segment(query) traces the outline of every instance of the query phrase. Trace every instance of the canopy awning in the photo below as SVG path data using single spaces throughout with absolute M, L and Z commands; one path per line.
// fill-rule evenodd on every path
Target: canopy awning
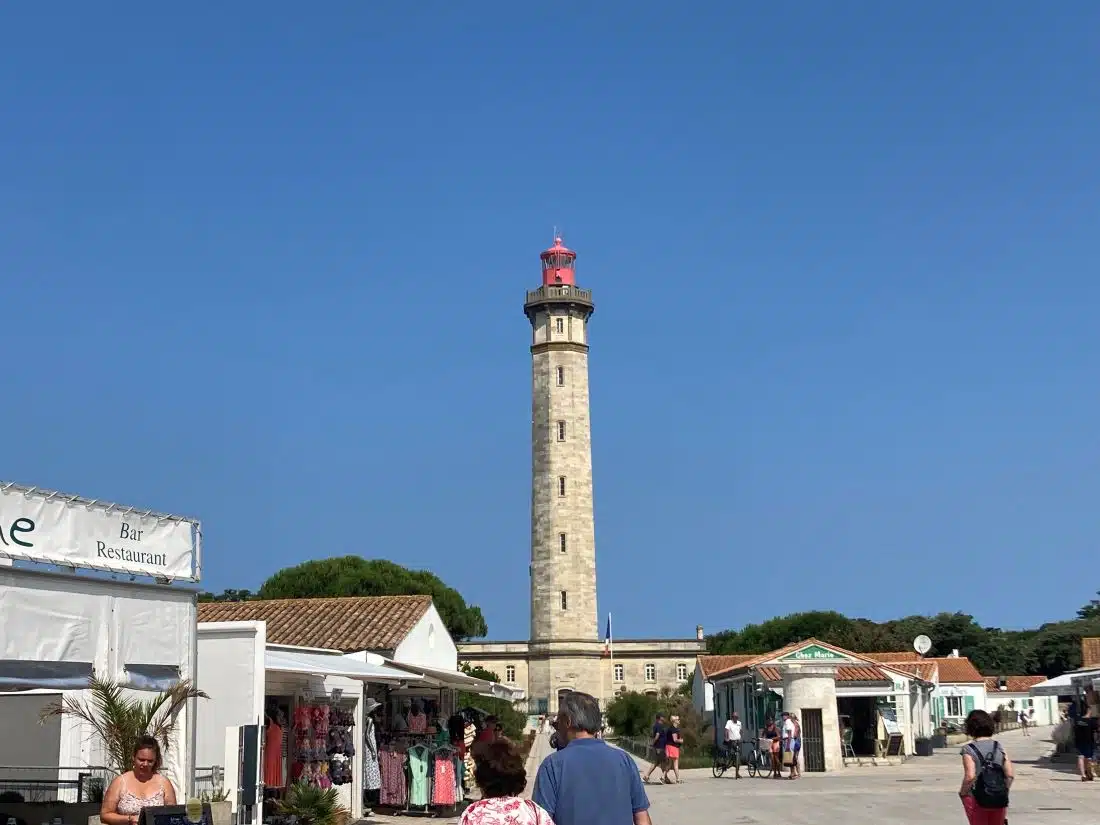
M 1088 668 L 1066 674 L 1071 677 L 1073 686 L 1083 691 L 1091 688 L 1095 690 L 1100 679 L 1100 668 Z
M 384 665 L 378 665 L 350 659 L 345 656 L 298 652 L 270 648 L 265 651 L 265 669 L 269 671 L 299 673 L 320 676 L 339 676 L 367 682 L 386 683 L 396 683 L 422 680 L 420 675 Z
M 422 665 L 401 663 L 386 659 L 386 665 L 422 675 L 423 679 L 417 687 L 429 686 L 455 689 L 483 696 L 502 699 L 509 701 L 517 701 L 525 698 L 525 691 L 481 679 L 462 672 L 427 667 Z
M 1069 695 L 1076 692 L 1073 682 L 1073 673 L 1067 673 L 1038 684 L 1030 688 L 1028 692 L 1030 696 L 1052 696 Z

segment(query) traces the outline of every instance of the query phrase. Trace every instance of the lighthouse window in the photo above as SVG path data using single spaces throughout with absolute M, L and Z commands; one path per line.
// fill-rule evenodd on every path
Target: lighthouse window
M 566 437 L 566 421 L 557 421 L 557 441 L 565 441 Z
M 567 610 L 567 591 L 560 591 L 560 595 L 561 607 L 562 611 Z
M 556 318 L 556 330 L 558 334 L 564 333 L 564 318 Z
M 556 369 L 556 380 L 557 386 L 564 386 L 565 382 L 565 372 L 564 367 L 558 366 Z
M 564 497 L 566 494 L 566 476 L 560 476 L 558 480 L 558 484 L 559 496 Z
M 560 553 L 567 553 L 567 535 L 564 533 L 560 533 L 559 536 Z

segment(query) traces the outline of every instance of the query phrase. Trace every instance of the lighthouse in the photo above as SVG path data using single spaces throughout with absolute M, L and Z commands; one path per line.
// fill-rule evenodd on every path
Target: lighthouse
M 591 292 L 576 285 L 576 254 L 557 236 L 552 247 L 540 253 L 542 285 L 526 294 L 524 309 L 532 329 L 531 634 L 531 642 L 598 641 L 588 361 L 588 324 L 594 310 Z
M 530 348 L 532 377 L 531 468 L 530 633 L 528 640 L 493 641 L 467 640 L 458 645 L 461 661 L 493 671 L 504 685 L 521 691 L 529 714 L 556 713 L 563 693 L 582 690 L 605 702 L 626 689 L 654 693 L 683 685 L 705 645 L 701 638 L 637 639 L 615 637 L 613 658 L 603 656 L 597 605 L 588 360 L 589 346 L 588 325 L 594 311 L 591 291 L 576 284 L 576 254 L 556 235 L 551 246 L 540 253 L 541 285 L 526 292 L 523 308 L 531 328 Z

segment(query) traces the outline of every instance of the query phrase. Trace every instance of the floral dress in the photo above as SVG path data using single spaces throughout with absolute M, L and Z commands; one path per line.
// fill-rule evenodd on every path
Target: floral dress
M 555 825 L 547 812 L 531 800 L 514 797 L 495 797 L 481 800 L 473 803 L 466 808 L 459 821 L 459 825 Z
M 382 786 L 375 726 L 373 720 L 368 718 L 365 727 L 364 747 L 362 756 L 363 768 L 363 789 L 370 791 L 379 790 Z

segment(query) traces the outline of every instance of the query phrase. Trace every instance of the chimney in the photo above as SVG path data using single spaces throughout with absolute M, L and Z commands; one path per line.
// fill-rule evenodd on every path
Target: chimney
M 959 650 L 957 649 L 953 649 L 951 653 L 950 659 L 951 658 L 959 658 Z
M 697 625 L 696 630 L 696 638 L 699 642 L 704 640 L 704 629 L 702 625 Z

